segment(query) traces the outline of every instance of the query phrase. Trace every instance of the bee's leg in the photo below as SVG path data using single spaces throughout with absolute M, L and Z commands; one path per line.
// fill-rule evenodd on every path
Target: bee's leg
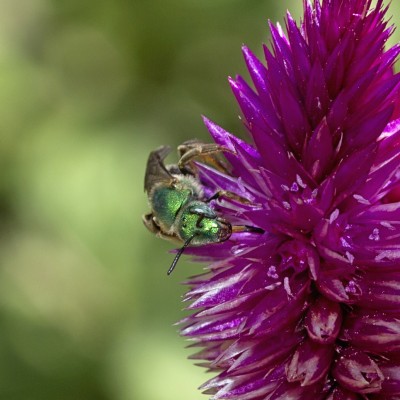
M 234 193 L 227 191 L 221 190 L 217 192 L 213 195 L 213 196 L 206 200 L 205 201 L 206 203 L 219 198 L 219 197 L 223 197 L 234 200 L 235 201 L 242 204 L 253 204 L 251 201 Z M 253 227 L 248 225 L 233 225 L 232 228 L 232 232 L 252 232 L 262 234 L 265 232 L 263 229 L 257 227 Z
M 186 141 L 178 146 L 177 150 L 183 164 L 187 163 L 193 158 L 202 157 L 206 158 L 208 155 L 218 153 L 225 151 L 229 151 L 228 149 L 215 143 L 204 143 L 196 139 Z
M 261 234 L 265 233 L 265 231 L 263 229 L 246 225 L 235 225 L 233 226 L 232 227 L 232 232 L 234 233 L 245 232 L 249 232 Z
M 149 214 L 144 214 L 142 217 L 143 222 L 146 227 L 151 233 L 156 234 L 156 235 L 160 233 L 160 228 L 155 222 L 153 218 L 153 214 L 151 213 L 147 213 Z
M 195 139 L 193 140 L 187 141 L 177 147 L 180 158 L 178 166 L 181 171 L 186 171 L 193 172 L 194 168 L 192 162 L 196 160 L 212 166 L 217 169 L 229 175 L 229 170 L 228 166 L 219 155 L 224 152 L 234 153 L 232 150 L 214 143 L 203 143 Z
M 174 240 L 175 238 L 162 232 L 161 228 L 158 226 L 153 217 L 153 213 L 149 213 L 144 215 L 143 214 L 142 219 L 144 224 L 149 231 L 157 236 L 157 237 L 168 240 Z
M 247 199 L 232 192 L 223 190 L 219 190 L 219 191 L 215 193 L 215 194 L 205 201 L 207 203 L 213 200 L 215 200 L 221 197 L 222 197 L 238 202 L 238 203 L 250 205 L 254 203 Z

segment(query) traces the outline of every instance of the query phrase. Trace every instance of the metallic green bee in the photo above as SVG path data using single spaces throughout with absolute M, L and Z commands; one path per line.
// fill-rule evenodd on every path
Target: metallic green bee
M 196 159 L 215 166 L 220 169 L 227 170 L 222 161 L 217 158 L 218 153 L 229 150 L 216 144 L 206 144 L 193 140 L 184 143 L 177 148 L 180 158 L 178 164 L 165 165 L 164 160 L 171 150 L 168 146 L 162 146 L 151 152 L 148 159 L 145 177 L 144 188 L 148 196 L 151 212 L 143 216 L 144 224 L 151 232 L 164 239 L 172 240 L 179 243 L 183 243 L 183 247 L 178 251 L 172 264 L 168 271 L 168 276 L 172 272 L 185 248 L 190 244 L 196 246 L 222 242 L 228 239 L 234 231 L 248 231 L 248 227 L 234 227 L 225 219 L 218 216 L 208 202 L 221 196 L 229 197 L 244 203 L 249 201 L 229 192 L 220 191 L 210 198 L 205 200 L 202 187 L 198 179 L 195 166 L 192 162 Z

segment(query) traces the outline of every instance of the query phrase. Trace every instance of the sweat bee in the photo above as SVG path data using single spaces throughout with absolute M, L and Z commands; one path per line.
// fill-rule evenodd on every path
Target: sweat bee
M 167 273 L 171 274 L 184 250 L 188 245 L 199 246 L 212 243 L 219 243 L 229 239 L 233 231 L 240 231 L 259 230 L 244 226 L 232 226 L 230 222 L 223 218 L 219 217 L 209 203 L 220 196 L 224 196 L 244 203 L 248 201 L 230 192 L 220 191 L 208 199 L 204 197 L 203 190 L 198 178 L 193 160 L 203 161 L 220 169 L 225 169 L 224 164 L 218 158 L 219 153 L 230 150 L 216 144 L 205 144 L 193 139 L 184 143 L 178 147 L 179 160 L 178 164 L 165 165 L 164 160 L 171 150 L 169 146 L 162 146 L 151 152 L 148 158 L 144 183 L 144 189 L 147 194 L 151 212 L 142 216 L 144 224 L 152 233 L 161 238 L 174 241 L 183 245 L 177 253 Z

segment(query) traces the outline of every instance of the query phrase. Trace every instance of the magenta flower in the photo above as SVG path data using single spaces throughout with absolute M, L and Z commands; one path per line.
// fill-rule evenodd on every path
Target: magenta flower
M 250 200 L 246 205 L 228 198 L 213 202 L 220 215 L 235 224 L 260 228 L 266 232 L 234 233 L 227 242 L 189 249 L 198 260 L 211 262 L 207 272 L 188 281 L 191 288 L 186 297 L 194 314 L 184 320 L 183 335 L 194 340 L 194 345 L 203 349 L 192 357 L 217 374 L 201 388 L 214 399 L 248 400 L 303 399 L 311 400 L 400 399 L 400 162 L 399 75 L 393 73 L 393 64 L 400 50 L 399 45 L 385 51 L 384 45 L 394 29 L 384 21 L 386 11 L 381 0 L 374 7 L 371 0 L 316 0 L 304 1 L 304 19 L 299 27 L 287 14 L 286 36 L 280 26 L 271 25 L 272 51 L 265 46 L 266 67 L 246 46 L 243 50 L 255 91 L 240 76 L 230 82 L 254 145 L 242 141 L 207 119 L 205 123 L 215 141 L 233 151 L 225 154 L 233 170 L 229 176 L 207 166 L 201 166 L 201 179 L 206 192 L 213 193 L 222 188 Z

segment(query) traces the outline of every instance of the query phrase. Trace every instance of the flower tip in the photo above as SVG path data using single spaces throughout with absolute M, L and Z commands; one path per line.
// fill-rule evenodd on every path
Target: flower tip
M 243 44 L 242 47 L 242 53 L 243 53 L 245 57 L 249 54 L 250 51 L 247 45 Z
M 289 24 L 295 24 L 295 22 L 288 8 L 286 11 L 286 17 L 288 21 L 289 22 L 291 23 Z
M 225 130 L 215 123 L 203 115 L 202 117 L 205 125 L 211 135 L 215 141 L 217 143 L 223 146 L 230 147 L 228 137 L 230 136 Z
M 242 90 L 242 88 L 240 83 L 239 81 L 240 77 L 239 75 L 234 78 L 230 76 L 228 77 L 228 81 L 230 85 L 233 92 L 237 98 L 239 97 L 240 99 L 240 93 Z
M 201 117 L 203 121 L 203 123 L 207 126 L 211 123 L 212 123 L 210 119 L 208 119 L 205 115 L 201 115 Z
M 261 63 L 256 57 L 254 53 L 246 46 L 242 46 L 242 52 L 247 65 L 250 72 L 251 74 L 253 69 L 260 69 L 262 68 Z
M 209 131 L 211 133 L 212 133 L 217 130 L 218 130 L 218 126 L 210 119 L 203 115 L 202 114 L 202 118 L 204 123 L 206 127 Z

